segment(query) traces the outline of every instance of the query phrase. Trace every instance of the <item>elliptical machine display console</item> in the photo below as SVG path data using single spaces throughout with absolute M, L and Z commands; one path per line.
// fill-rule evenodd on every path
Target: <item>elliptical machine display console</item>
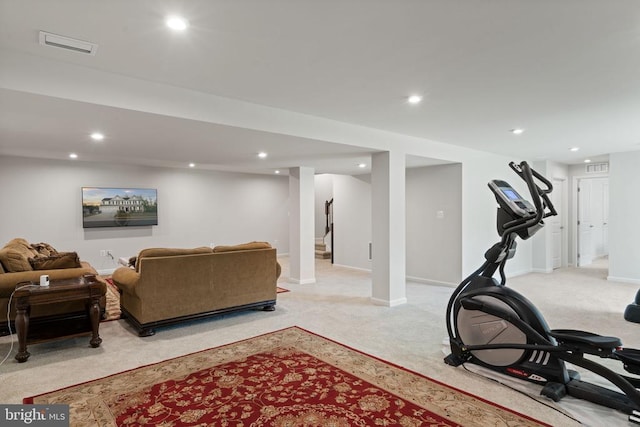
M 640 424 L 640 378 L 619 374 L 585 357 L 588 354 L 620 361 L 627 372 L 640 376 L 640 350 L 623 348 L 620 339 L 577 330 L 551 330 L 537 308 L 522 295 L 506 286 L 505 265 L 516 253 L 516 238 L 529 239 L 544 226 L 544 218 L 557 214 L 549 196 L 553 189 L 552 184 L 525 162 L 518 164 L 512 162 L 508 165 L 526 183 L 532 203 L 525 199 L 505 181 L 493 180 L 488 184 L 498 203 L 496 227 L 501 240 L 486 251 L 483 265 L 461 282 L 453 293 L 447 306 L 446 317 L 451 353 L 443 360 L 453 366 L 472 363 L 506 375 L 542 385 L 541 394 L 557 401 L 568 395 L 619 410 L 629 415 L 630 421 Z M 566 369 L 565 362 L 584 368 L 606 379 L 620 390 L 616 391 L 582 381 L 578 372 Z M 500 276 L 500 281 L 493 277 L 497 271 Z

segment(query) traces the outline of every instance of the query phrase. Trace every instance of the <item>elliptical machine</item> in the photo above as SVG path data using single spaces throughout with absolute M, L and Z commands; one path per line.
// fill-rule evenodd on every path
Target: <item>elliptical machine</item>
M 541 394 L 557 401 L 568 395 L 621 411 L 629 415 L 630 421 L 640 424 L 640 379 L 621 375 L 585 357 L 584 353 L 620 361 L 627 372 L 640 376 L 640 350 L 624 349 L 619 338 L 603 336 L 579 330 L 551 330 L 536 307 L 522 295 L 507 287 L 504 269 L 507 261 L 515 256 L 517 236 L 526 241 L 544 226 L 544 218 L 557 214 L 548 196 L 553 188 L 550 182 L 524 162 L 516 165 L 513 161 L 508 165 L 527 185 L 533 204 L 523 198 L 505 181 L 493 180 L 488 184 L 498 203 L 497 218 L 497 230 L 502 239 L 485 253 L 485 261 L 480 268 L 463 280 L 453 293 L 447 306 L 446 317 L 451 353 L 444 359 L 447 364 L 455 366 L 470 362 L 506 375 L 542 385 Z M 565 368 L 565 361 L 584 368 L 608 380 L 621 391 L 615 391 L 582 381 L 578 372 Z M 493 277 L 497 270 L 500 275 L 500 283 Z M 536 183 L 536 179 L 543 185 L 542 189 Z

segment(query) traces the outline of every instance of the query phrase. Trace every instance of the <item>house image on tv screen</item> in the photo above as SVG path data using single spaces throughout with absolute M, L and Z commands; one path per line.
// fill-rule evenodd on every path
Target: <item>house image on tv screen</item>
M 126 212 L 144 212 L 145 210 L 146 201 L 141 196 L 135 195 L 130 197 L 118 195 L 112 198 L 102 198 L 100 206 L 100 210 L 106 213 L 112 212 L 114 213 L 119 211 Z
M 131 188 L 108 188 L 82 187 L 83 228 L 106 227 L 137 226 L 157 225 L 157 190 L 153 189 Z

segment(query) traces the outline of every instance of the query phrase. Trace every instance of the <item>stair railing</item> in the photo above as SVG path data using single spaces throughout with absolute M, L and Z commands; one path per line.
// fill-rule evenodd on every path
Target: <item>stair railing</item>
M 330 232 L 331 244 L 330 250 L 331 256 L 331 263 L 334 264 L 334 234 L 333 211 L 333 198 L 329 201 L 325 201 L 325 218 L 326 222 L 325 229 L 325 234 L 323 240 Z

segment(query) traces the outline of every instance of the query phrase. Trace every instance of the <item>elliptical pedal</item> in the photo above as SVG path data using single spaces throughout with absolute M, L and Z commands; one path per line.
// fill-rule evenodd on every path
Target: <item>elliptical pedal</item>
M 622 342 L 618 337 L 604 336 L 585 331 L 566 329 L 556 329 L 548 331 L 549 335 L 556 339 L 559 344 L 567 346 L 584 353 L 597 355 L 601 357 L 612 354 L 618 348 L 622 346 Z
M 618 359 L 623 362 L 623 366 L 626 371 L 635 374 L 640 375 L 640 350 L 634 349 L 623 349 L 616 349 L 614 352 L 614 356 Z

